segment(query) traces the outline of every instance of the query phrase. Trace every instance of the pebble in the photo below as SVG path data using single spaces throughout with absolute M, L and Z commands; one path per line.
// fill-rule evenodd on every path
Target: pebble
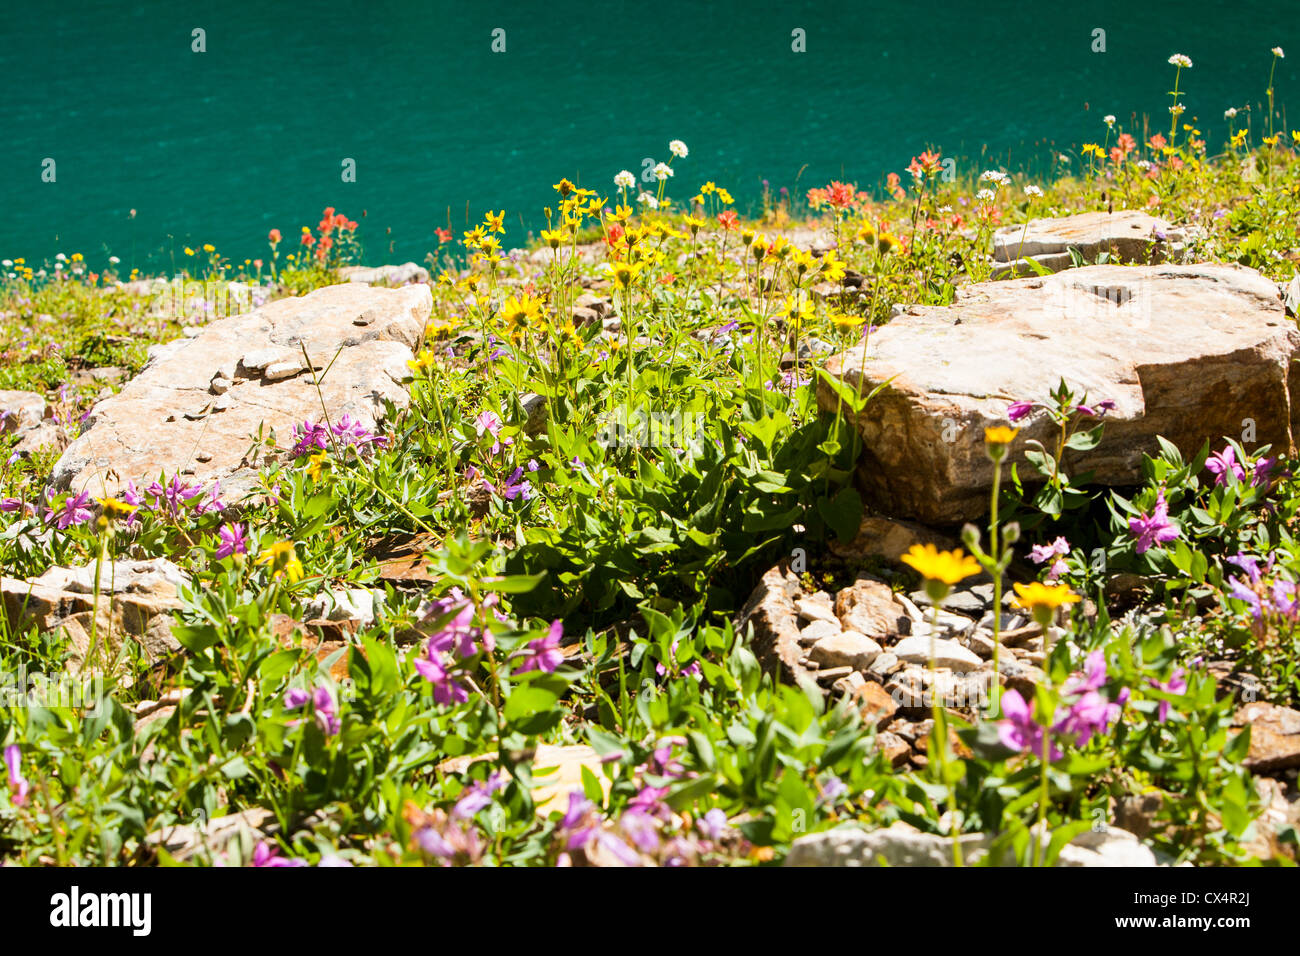
M 880 645 L 869 637 L 854 631 L 845 631 L 823 637 L 812 646 L 809 656 L 824 667 L 848 666 L 855 670 L 866 670 L 882 652 Z
M 868 669 L 868 675 L 882 679 L 903 665 L 897 655 L 889 651 L 884 651 L 874 660 Z
M 978 669 L 982 662 L 976 654 L 952 640 L 913 636 L 904 639 L 891 649 L 899 658 L 910 663 L 929 665 L 933 651 L 935 667 L 944 667 L 960 672 Z
M 806 646 L 814 645 L 820 640 L 836 636 L 843 632 L 837 620 L 816 620 L 800 630 L 799 644 Z
M 821 592 L 816 596 L 801 597 L 795 601 L 795 605 L 801 619 L 807 621 L 823 621 L 834 622 L 838 627 L 838 619 L 835 614 L 829 595 L 822 599 Z

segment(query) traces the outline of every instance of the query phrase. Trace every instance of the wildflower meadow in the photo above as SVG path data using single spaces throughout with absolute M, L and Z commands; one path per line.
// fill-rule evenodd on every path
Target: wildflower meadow
M 1094 141 L 1052 150 L 1047 177 L 926 147 L 877 181 L 768 186 L 751 202 L 692 171 L 694 142 L 646 143 L 663 162 L 580 175 L 555 155 L 543 209 L 476 209 L 420 262 L 385 265 L 384 241 L 343 198 L 311 221 L 248 229 L 258 255 L 227 255 L 210 243 L 181 247 L 174 268 L 156 275 L 94 250 L 39 261 L 8 249 L 0 278 L 0 749 L 0 862 L 29 867 L 749 866 L 1294 866 L 1300 819 L 1300 518 L 1290 368 L 1300 344 L 1300 140 L 1263 81 L 1286 54 L 1262 40 L 1258 67 L 1266 108 L 1198 118 L 1181 108 L 1201 69 L 1181 53 L 1167 61 L 1171 92 L 1150 91 L 1153 119 L 1097 117 Z

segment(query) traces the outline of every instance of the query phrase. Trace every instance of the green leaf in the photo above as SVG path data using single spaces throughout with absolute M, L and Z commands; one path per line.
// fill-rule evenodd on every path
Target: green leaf
M 857 490 L 850 487 L 842 490 L 832 499 L 818 499 L 817 510 L 834 532 L 839 540 L 846 543 L 854 540 L 861 525 L 863 513 L 863 502 Z

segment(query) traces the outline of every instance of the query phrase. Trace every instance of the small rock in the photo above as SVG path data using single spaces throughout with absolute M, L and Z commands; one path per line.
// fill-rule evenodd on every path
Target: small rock
M 266 366 L 263 371 L 263 377 L 268 381 L 274 382 L 290 378 L 298 374 L 304 370 L 301 361 L 292 361 L 275 362 Z
M 888 731 L 877 732 L 874 742 L 874 749 L 884 755 L 886 759 L 892 766 L 897 767 L 907 762 L 911 752 L 911 747 L 907 742 L 897 735 Z
M 843 633 L 837 621 L 828 621 L 818 620 L 801 629 L 799 633 L 799 644 L 806 646 L 811 646 L 821 640 L 837 636 Z
M 355 620 L 367 625 L 374 621 L 376 612 L 383 604 L 383 593 L 364 588 L 352 588 L 344 590 L 332 591 L 326 590 L 304 605 L 302 616 L 304 620 L 317 619 L 331 621 L 342 621 Z
M 903 605 L 896 601 L 893 593 L 884 582 L 864 576 L 859 578 L 851 586 L 840 591 L 835 598 L 835 612 L 846 629 L 856 631 L 878 641 L 885 641 L 900 634 L 900 621 L 906 619 L 907 612 Z
M 818 596 L 807 596 L 796 599 L 795 605 L 801 619 L 807 621 L 828 621 L 839 625 L 839 620 L 836 615 L 829 596 L 820 597 L 825 592 L 819 592 Z
M 46 403 L 44 397 L 34 392 L 17 390 L 0 390 L 0 434 L 16 432 L 37 426 L 43 421 L 46 411 Z
M 848 666 L 854 670 L 863 671 L 867 669 L 881 652 L 881 646 L 876 641 L 856 631 L 845 631 L 840 633 L 828 635 L 819 639 L 812 647 L 809 656 L 823 667 Z
M 1046 685 L 1047 677 L 1043 671 L 1029 662 L 1011 657 L 1003 656 L 999 661 L 999 679 L 1008 689 L 1015 690 L 1028 700 L 1032 699 L 1036 685 Z M 990 661 L 986 665 L 991 670 L 992 662 Z
M 1057 867 L 1155 867 L 1157 863 L 1154 853 L 1140 841 L 1136 835 L 1117 827 L 1107 827 L 1102 830 L 1089 830 L 1077 836 L 1061 850 L 1056 863 Z
M 834 683 L 833 690 L 844 697 L 852 694 L 859 688 L 868 683 L 861 673 L 855 671 L 845 677 L 841 678 Z
M 915 637 L 905 638 L 890 649 L 902 660 L 911 663 L 930 665 L 932 649 L 935 667 L 947 668 L 959 672 L 974 670 L 981 666 L 981 659 L 974 653 L 953 640 Z
M 1253 702 L 1241 707 L 1233 717 L 1233 727 L 1250 727 L 1250 741 L 1248 754 L 1243 763 L 1249 769 L 1257 773 L 1269 773 L 1300 766 L 1300 711 L 1263 702 Z
M 851 691 L 851 698 L 857 707 L 866 725 L 874 725 L 888 722 L 898 712 L 898 703 L 879 684 L 864 680 Z
M 786 866 L 902 867 L 953 866 L 954 845 L 951 837 L 924 833 L 901 821 L 887 827 L 868 832 L 855 825 L 842 825 L 829 830 L 804 836 L 795 840 L 785 861 Z M 958 837 L 963 863 L 971 864 L 987 853 L 989 838 L 981 834 L 969 834 Z
M 883 679 L 904 665 L 894 653 L 885 650 L 874 660 L 868 669 L 868 675 L 879 679 Z

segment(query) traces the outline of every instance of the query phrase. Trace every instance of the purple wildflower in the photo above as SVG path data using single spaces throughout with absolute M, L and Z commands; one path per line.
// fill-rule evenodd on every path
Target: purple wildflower
M 1106 683 L 1107 677 L 1104 651 L 1098 650 L 1089 654 L 1085 660 L 1084 671 L 1082 678 L 1078 677 L 1071 678 L 1063 687 L 1063 693 L 1068 695 L 1098 691 Z
M 18 745 L 12 744 L 5 747 L 3 754 L 7 772 L 7 780 L 11 793 L 11 801 L 16 807 L 25 805 L 30 788 L 28 782 L 22 775 L 20 749 Z
M 557 832 L 564 836 L 566 849 L 571 852 L 585 847 L 589 842 L 592 836 L 599 832 L 599 818 L 595 811 L 595 806 L 581 790 L 570 791 L 568 807 L 558 825 Z
M 1024 401 L 1019 401 L 1011 404 L 1007 410 L 1007 417 L 1010 422 L 1018 422 L 1027 416 L 1032 410 L 1034 406 L 1032 402 Z
M 337 707 L 333 697 L 328 688 L 322 686 L 317 688 L 313 695 L 314 713 L 316 723 L 327 736 L 337 734 L 341 729 L 341 719 L 337 713 Z
M 237 554 L 247 554 L 247 542 L 245 536 L 245 527 L 240 523 L 230 523 L 222 526 L 219 532 L 220 544 L 213 557 L 218 560 Z
M 311 700 L 311 693 L 303 688 L 290 688 L 283 696 L 283 702 L 286 710 L 293 710 L 301 708 Z
M 468 690 L 454 678 L 446 666 L 443 654 L 430 644 L 425 656 L 414 660 L 415 669 L 432 685 L 434 701 L 440 705 L 445 706 L 466 702 L 468 698 Z
M 216 481 L 210 491 L 208 499 L 199 503 L 196 508 L 196 514 L 201 515 L 212 512 L 219 512 L 225 509 L 225 504 L 221 501 L 219 496 L 220 488 L 220 481 Z
M 94 514 L 86 507 L 91 501 L 90 493 L 83 491 L 73 496 L 67 497 L 60 511 L 47 513 L 46 522 L 56 519 L 56 525 L 59 530 L 65 530 L 69 527 L 90 521 Z
M 308 419 L 303 422 L 301 426 L 294 425 L 294 434 L 296 442 L 292 449 L 292 453 L 295 457 L 300 456 L 314 449 L 324 450 L 328 447 L 329 431 L 325 425 L 315 423 Z
M 716 842 L 730 826 L 725 812 L 719 808 L 714 807 L 696 821 L 696 826 L 707 839 Z
M 501 448 L 501 443 L 499 439 L 499 434 L 503 426 L 502 418 L 493 411 L 487 410 L 480 413 L 476 418 L 474 423 L 477 437 L 482 437 L 486 432 L 493 439 L 494 443 L 491 449 L 491 454 L 497 454 Z
M 655 787 L 647 785 L 640 790 L 628 805 L 628 810 L 646 814 L 661 819 L 666 820 L 671 817 L 671 812 L 663 798 L 668 792 L 668 787 Z
M 1069 542 L 1063 537 L 1058 536 L 1055 540 L 1049 544 L 1038 545 L 1031 547 L 1030 558 L 1034 563 L 1041 564 L 1060 556 L 1065 556 L 1069 554 L 1071 549 Z
M 1285 476 L 1287 472 L 1282 472 L 1277 476 L 1272 475 L 1279 461 L 1275 456 L 1261 459 L 1254 463 L 1252 484 L 1257 487 L 1263 487 L 1268 490 L 1277 478 Z
M 1112 707 L 1106 699 L 1095 690 L 1089 690 L 1071 706 L 1064 717 L 1054 729 L 1062 733 L 1075 736 L 1077 745 L 1081 747 L 1086 745 L 1094 734 L 1104 733 L 1108 728 L 1112 711 Z
M 659 848 L 660 841 L 658 827 L 655 818 L 643 811 L 631 807 L 619 818 L 619 826 L 638 850 L 647 855 L 654 854 Z
M 554 620 L 545 635 L 528 643 L 525 649 L 526 658 L 520 666 L 516 669 L 516 673 L 523 673 L 534 670 L 538 670 L 544 673 L 554 672 L 564 661 L 563 653 L 559 649 L 559 642 L 563 632 L 562 620 Z
M 999 722 L 997 728 L 999 738 L 1003 745 L 1013 750 L 1033 753 L 1041 759 L 1044 741 L 1044 729 L 1033 719 L 1029 705 L 1017 690 L 1009 690 L 1000 698 L 1005 719 Z M 1062 755 L 1055 744 L 1050 744 L 1049 760 L 1057 760 Z
M 158 480 L 154 482 L 146 489 L 146 493 L 154 498 L 154 506 L 160 508 L 165 504 L 168 512 L 174 516 L 178 515 L 183 504 L 193 498 L 202 494 L 202 489 L 183 482 L 178 476 L 174 476 L 165 488 Z
M 849 788 L 836 776 L 832 775 L 819 786 L 819 797 L 818 802 L 826 806 L 834 807 L 849 792 Z
M 1156 504 L 1149 518 L 1145 513 L 1129 520 L 1130 533 L 1137 538 L 1136 554 L 1143 554 L 1153 545 L 1170 541 L 1178 538 L 1179 532 L 1168 520 L 1168 512 L 1162 489 L 1158 491 Z
M 139 518 L 138 509 L 145 506 L 144 498 L 137 490 L 133 480 L 128 482 L 127 488 L 122 495 L 123 501 L 137 509 L 130 514 L 126 521 L 126 527 L 132 527 Z
M 1237 462 L 1234 448 L 1229 444 L 1221 451 L 1213 455 L 1209 456 L 1205 464 L 1206 469 L 1216 476 L 1215 486 L 1222 486 L 1227 484 L 1232 480 L 1244 480 L 1245 472 L 1241 464 Z
M 1184 669 L 1180 667 L 1176 667 L 1167 682 L 1161 682 L 1151 679 L 1151 683 L 1157 690 L 1174 695 L 1181 695 L 1187 692 L 1188 686 Z M 1171 706 L 1169 701 L 1163 700 L 1159 703 L 1158 720 L 1163 723 L 1167 718 Z
M 251 864 L 255 867 L 276 868 L 289 868 L 306 867 L 310 865 L 304 860 L 293 858 L 286 858 L 279 855 L 279 848 L 263 840 L 255 849 Z
M 523 467 L 517 467 L 507 480 L 501 492 L 504 498 L 512 501 L 519 497 L 526 502 L 532 497 L 532 486 L 528 480 L 522 479 Z
M 492 803 L 492 794 L 505 785 L 505 776 L 499 772 L 494 774 L 482 783 L 475 782 L 464 790 L 450 813 L 451 820 L 467 821 Z

